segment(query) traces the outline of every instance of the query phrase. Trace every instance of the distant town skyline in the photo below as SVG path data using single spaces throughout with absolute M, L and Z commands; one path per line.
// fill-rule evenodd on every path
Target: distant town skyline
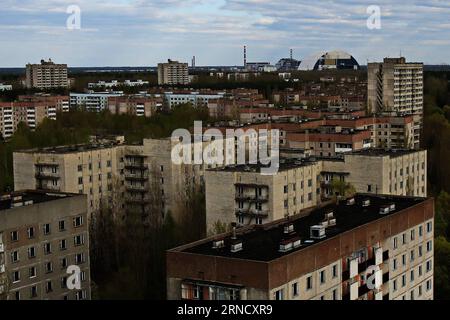
M 197 66 L 220 65 L 243 65 L 242 47 L 247 44 L 249 61 L 265 61 L 275 64 L 278 60 L 289 56 L 289 49 L 294 49 L 294 58 L 301 60 L 321 51 L 343 50 L 349 52 L 364 66 L 368 61 L 380 61 L 385 57 L 406 56 L 409 61 L 422 61 L 426 64 L 450 63 L 448 56 L 450 49 L 449 30 L 450 3 L 436 0 L 412 1 L 408 5 L 382 0 L 372 3 L 350 0 L 321 1 L 320 6 L 305 0 L 281 0 L 276 2 L 268 0 L 93 0 L 42 0 L 37 6 L 34 0 L 3 0 L 0 15 L 0 39 L 2 43 L 0 67 L 24 67 L 27 62 L 37 63 L 43 58 L 51 58 L 57 63 L 66 63 L 71 67 L 110 66 L 155 66 L 169 58 L 190 63 L 195 54 Z M 381 29 L 368 29 L 366 23 L 369 16 L 367 9 L 370 4 L 378 5 L 381 10 Z M 72 15 L 67 12 L 68 6 L 78 6 L 81 11 L 81 29 L 68 30 L 67 19 Z

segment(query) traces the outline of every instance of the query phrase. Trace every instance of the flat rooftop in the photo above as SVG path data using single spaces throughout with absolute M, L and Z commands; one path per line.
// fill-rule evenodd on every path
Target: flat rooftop
M 352 151 L 344 154 L 348 154 L 366 156 L 372 156 L 376 157 L 383 156 L 389 156 L 392 158 L 407 155 L 416 153 L 422 151 L 424 151 L 424 149 L 392 149 L 388 150 L 384 149 L 379 149 L 367 148 L 369 149 L 364 149 Z
M 114 147 L 120 145 L 120 143 L 111 141 L 111 142 L 99 144 L 99 143 L 82 144 L 74 145 L 57 146 L 53 147 L 39 148 L 28 149 L 15 151 L 15 152 L 20 153 L 32 153 L 55 154 L 66 154 L 82 152 L 96 150 L 106 149 Z
M 79 196 L 81 195 L 75 194 L 58 192 L 54 192 L 35 190 L 25 190 L 23 191 L 17 191 L 9 193 L 4 194 L 0 194 L 0 211 L 34 204 L 47 202 L 71 197 Z
M 392 196 L 380 196 L 361 194 L 354 196 L 355 204 L 348 205 L 346 199 L 337 204 L 329 204 L 320 208 L 308 209 L 303 211 L 310 211 L 309 215 L 302 217 L 297 216 L 260 226 L 256 225 L 237 229 L 237 239 L 242 240 L 243 250 L 235 253 L 231 252 L 230 245 L 233 240 L 231 233 L 217 236 L 171 250 L 181 252 L 211 256 L 215 256 L 249 260 L 267 262 L 299 250 L 302 250 L 312 245 L 316 244 L 363 225 L 393 214 L 426 201 L 427 198 Z M 324 220 L 325 214 L 332 212 L 336 221 L 336 225 L 326 228 L 326 237 L 322 239 L 310 239 L 310 227 L 320 224 Z M 287 252 L 280 252 L 279 248 L 282 241 L 293 238 L 291 233 L 288 238 L 284 233 L 284 226 L 290 223 L 294 225 L 295 237 L 301 238 L 301 246 Z M 380 207 L 395 204 L 395 209 L 387 214 L 380 214 Z M 218 249 L 213 249 L 213 241 L 218 239 L 225 241 L 225 247 Z M 370 205 L 363 207 L 362 202 L 370 199 Z
M 251 164 L 233 165 L 228 166 L 209 169 L 208 171 L 227 172 L 252 172 L 256 173 L 260 172 L 262 168 L 269 168 L 271 165 L 265 165 L 259 163 L 255 164 Z M 278 172 L 289 170 L 293 169 L 312 165 L 318 162 L 312 158 L 298 159 L 284 158 L 280 157 L 279 162 L 279 167 Z

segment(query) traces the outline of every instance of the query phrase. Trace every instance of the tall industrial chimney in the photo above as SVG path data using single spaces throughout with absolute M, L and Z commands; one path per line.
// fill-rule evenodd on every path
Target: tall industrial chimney
M 247 48 L 245 44 L 244 46 L 244 67 L 246 70 L 247 66 Z
M 290 49 L 290 58 L 292 62 L 293 56 L 293 49 Z

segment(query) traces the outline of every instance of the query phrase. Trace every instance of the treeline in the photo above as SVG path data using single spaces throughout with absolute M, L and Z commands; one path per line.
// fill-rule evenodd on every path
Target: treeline
M 423 147 L 428 149 L 428 187 L 430 195 L 434 195 L 436 199 L 435 207 L 436 211 L 435 222 L 435 244 L 434 248 L 435 258 L 435 298 L 442 300 L 450 300 L 450 294 L 450 187 L 450 118 L 449 73 L 441 72 L 426 73 L 425 83 L 424 114 Z
M 149 118 L 126 115 L 114 115 L 106 111 L 99 113 L 76 110 L 66 113 L 58 113 L 56 121 L 47 119 L 37 126 L 36 130 L 32 131 L 24 124 L 20 124 L 17 131 L 8 142 L 0 140 L 0 191 L 6 191 L 13 190 L 13 172 L 12 163 L 14 151 L 24 149 L 37 148 L 85 143 L 89 141 L 89 137 L 93 135 L 124 135 L 127 142 L 132 143 L 142 142 L 143 138 L 155 138 L 168 137 L 175 129 L 192 127 L 195 120 L 201 120 L 205 123 L 209 121 L 208 111 L 204 108 L 195 108 L 190 105 L 181 105 L 176 107 L 170 112 L 156 114 Z

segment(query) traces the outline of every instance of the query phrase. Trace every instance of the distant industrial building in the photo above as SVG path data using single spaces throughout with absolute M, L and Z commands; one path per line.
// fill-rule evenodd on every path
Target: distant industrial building
M 290 58 L 282 58 L 275 65 L 278 71 L 282 72 L 286 72 L 298 70 L 299 67 L 301 62 L 298 60 Z
M 355 70 L 359 69 L 359 65 L 355 58 L 350 54 L 343 51 L 333 51 L 329 52 L 325 52 L 314 55 L 302 61 L 298 69 L 303 71 L 314 70 L 343 70 L 341 69 L 350 70 Z
M 169 59 L 167 63 L 158 63 L 158 85 L 185 85 L 189 83 L 189 72 L 187 63 L 182 63 L 175 61 Z
M 0 297 L 4 296 L 9 300 L 80 300 L 91 299 L 89 248 L 89 231 L 85 195 L 42 191 L 31 191 L 27 190 L 0 195 Z M 70 290 L 67 286 L 69 275 L 66 270 L 72 265 L 80 268 L 79 278 L 81 289 Z
M 170 250 L 166 253 L 167 277 L 167 298 L 193 300 L 431 300 L 434 296 L 434 252 L 434 200 L 425 198 L 359 194 L 353 197 L 304 210 L 300 215 L 279 220 L 263 226 L 248 226 Z
M 163 102 L 162 97 L 151 97 L 129 96 L 122 96 L 118 97 L 109 97 L 108 102 L 108 110 L 113 114 L 122 114 L 135 115 L 139 117 L 150 117 L 155 114 L 156 110 L 162 108 Z
M 225 92 L 208 92 L 204 93 L 200 92 L 165 92 L 164 95 L 166 104 L 169 109 L 177 105 L 189 103 L 195 107 L 200 106 L 198 107 L 203 107 L 207 106 L 209 101 L 211 100 L 223 98 L 225 96 Z
M 64 88 L 68 87 L 68 73 L 66 64 L 55 64 L 50 58 L 49 61 L 41 60 L 41 64 L 26 64 L 26 87 L 29 88 L 46 89 L 50 89 L 64 87 Z

